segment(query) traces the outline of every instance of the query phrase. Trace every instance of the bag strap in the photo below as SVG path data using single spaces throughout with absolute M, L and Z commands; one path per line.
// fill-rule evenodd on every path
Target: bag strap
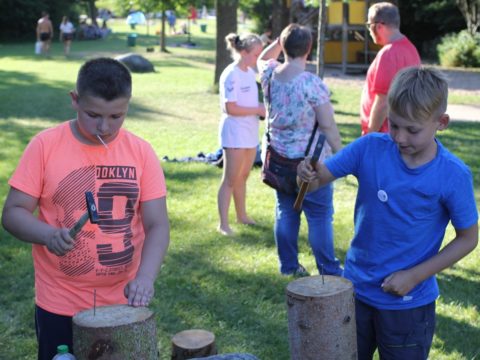
M 268 106 L 267 105 L 268 110 L 267 125 L 267 130 L 266 135 L 267 143 L 270 144 L 270 122 L 269 120 L 272 108 L 271 101 L 271 88 L 273 76 L 274 69 L 273 69 L 267 81 L 267 96 L 266 98 Z M 318 123 L 316 120 L 315 123 L 304 155 L 306 157 L 310 151 L 311 146 L 315 137 L 316 130 L 318 129 Z

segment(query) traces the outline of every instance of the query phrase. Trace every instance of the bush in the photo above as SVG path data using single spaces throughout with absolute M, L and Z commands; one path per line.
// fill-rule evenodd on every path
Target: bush
M 478 33 L 472 36 L 466 29 L 456 34 L 450 34 L 443 37 L 437 48 L 439 58 L 441 66 L 460 67 L 480 67 L 480 34 Z

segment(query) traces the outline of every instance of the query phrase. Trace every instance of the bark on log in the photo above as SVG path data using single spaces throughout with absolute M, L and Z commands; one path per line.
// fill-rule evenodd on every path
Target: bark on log
M 205 357 L 190 359 L 193 360 L 259 360 L 256 356 L 246 353 L 230 353 L 226 354 L 222 354 Z
M 324 276 L 324 283 L 321 276 L 312 276 L 298 279 L 289 283 L 286 290 L 288 310 L 288 326 L 291 360 L 357 360 L 357 350 L 354 297 L 352 283 L 344 278 L 333 276 Z
M 73 348 L 77 360 L 120 360 L 129 359 L 158 360 L 159 356 L 157 345 L 156 325 L 153 311 L 143 307 L 133 307 L 125 305 L 115 305 L 111 306 L 104 306 L 79 312 L 73 318 Z
M 214 334 L 208 331 L 199 329 L 193 329 L 180 332 L 174 335 L 172 339 L 172 360 L 177 360 L 192 359 L 198 357 L 204 357 L 217 354 L 215 343 L 215 338 Z

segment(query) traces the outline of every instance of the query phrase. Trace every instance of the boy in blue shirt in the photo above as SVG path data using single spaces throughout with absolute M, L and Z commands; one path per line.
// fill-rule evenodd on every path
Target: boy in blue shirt
M 450 119 L 446 113 L 448 90 L 447 82 L 441 72 L 434 69 L 411 67 L 400 72 L 396 77 L 388 94 L 390 134 L 373 134 L 357 139 L 331 158 L 313 168 L 307 159 L 298 166 L 298 174 L 301 180 L 310 182 L 309 192 L 337 178 L 351 174 L 358 178 L 358 189 L 354 215 L 355 233 L 345 261 L 345 277 L 353 282 L 355 290 L 358 355 L 358 360 L 371 359 L 377 347 L 381 359 L 427 359 L 432 341 L 435 324 L 435 301 L 439 294 L 435 274 L 459 261 L 476 247 L 478 240 L 478 214 L 475 202 L 471 172 L 463 162 L 451 153 L 435 138 L 436 132 L 446 129 Z M 457 235 L 440 251 L 446 228 L 450 220 Z

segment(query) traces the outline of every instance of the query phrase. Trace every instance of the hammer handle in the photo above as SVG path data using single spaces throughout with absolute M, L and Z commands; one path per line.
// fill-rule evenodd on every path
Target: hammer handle
M 69 230 L 69 234 L 71 238 L 75 238 L 75 237 L 77 234 L 83 227 L 89 218 L 89 214 L 88 211 L 84 213 L 73 227 Z
M 302 181 L 300 187 L 300 188 L 295 201 L 294 206 L 293 206 L 296 211 L 300 211 L 302 207 L 303 201 L 305 197 L 308 187 L 309 183 L 304 181 Z

